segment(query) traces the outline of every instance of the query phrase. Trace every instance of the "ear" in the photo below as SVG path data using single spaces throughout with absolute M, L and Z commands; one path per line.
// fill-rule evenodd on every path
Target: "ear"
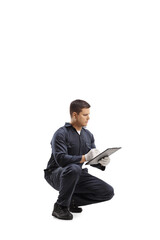
M 72 113 L 72 118 L 76 118 L 77 117 L 77 113 L 75 112 Z

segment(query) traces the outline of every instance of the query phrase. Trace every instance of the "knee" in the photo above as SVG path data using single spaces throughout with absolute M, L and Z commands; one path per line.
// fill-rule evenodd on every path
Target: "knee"
M 82 170 L 80 166 L 76 164 L 71 164 L 67 166 L 66 165 L 65 172 L 64 170 L 63 174 L 67 174 L 68 176 L 68 174 L 73 176 L 77 176 L 76 177 L 80 175 Z
M 104 187 L 104 197 L 106 201 L 112 199 L 112 198 L 114 195 L 114 191 L 113 187 L 108 184 L 107 183 Z

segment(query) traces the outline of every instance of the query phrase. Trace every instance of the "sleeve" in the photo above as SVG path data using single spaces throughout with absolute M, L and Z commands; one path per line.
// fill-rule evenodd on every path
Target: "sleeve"
M 95 167 L 103 171 L 105 170 L 105 166 L 103 166 L 99 163 L 97 164 L 91 165 L 89 166 Z M 94 137 L 92 134 L 91 147 L 92 148 L 96 148 Z
M 82 156 L 82 155 L 77 156 L 75 155 L 68 155 L 68 152 L 66 140 L 65 133 L 61 131 L 60 133 L 59 131 L 55 133 L 51 142 L 52 150 L 53 155 L 57 164 L 62 167 L 64 167 L 71 163 L 82 164 L 80 163 Z
M 92 135 L 91 144 L 91 148 L 96 148 L 95 144 L 95 140 L 93 134 Z

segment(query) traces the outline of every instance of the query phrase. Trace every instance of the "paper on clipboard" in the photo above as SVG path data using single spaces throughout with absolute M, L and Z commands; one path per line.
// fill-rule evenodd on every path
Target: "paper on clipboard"
M 98 164 L 98 163 L 102 158 L 110 156 L 112 154 L 122 148 L 120 147 L 115 147 L 113 148 L 109 148 L 104 151 L 98 155 L 94 158 L 87 162 L 85 165 Z

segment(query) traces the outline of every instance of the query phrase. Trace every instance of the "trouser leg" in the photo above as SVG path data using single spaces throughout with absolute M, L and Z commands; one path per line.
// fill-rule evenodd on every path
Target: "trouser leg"
M 114 189 L 108 184 L 100 179 L 96 177 L 91 175 L 86 171 L 88 169 L 83 169 L 81 175 L 77 184 L 74 192 L 72 196 L 72 198 L 74 201 L 76 205 L 80 206 L 87 205 L 100 202 L 106 201 L 111 199 L 114 195 Z
M 58 198 L 57 203 L 63 206 L 65 206 L 69 207 L 73 193 L 75 189 L 77 183 L 80 177 L 81 173 L 82 170 L 80 166 L 76 164 L 71 164 L 63 168 L 61 168 L 61 167 L 53 171 L 51 175 L 48 177 L 46 177 L 47 182 L 54 188 L 59 191 L 59 195 Z

